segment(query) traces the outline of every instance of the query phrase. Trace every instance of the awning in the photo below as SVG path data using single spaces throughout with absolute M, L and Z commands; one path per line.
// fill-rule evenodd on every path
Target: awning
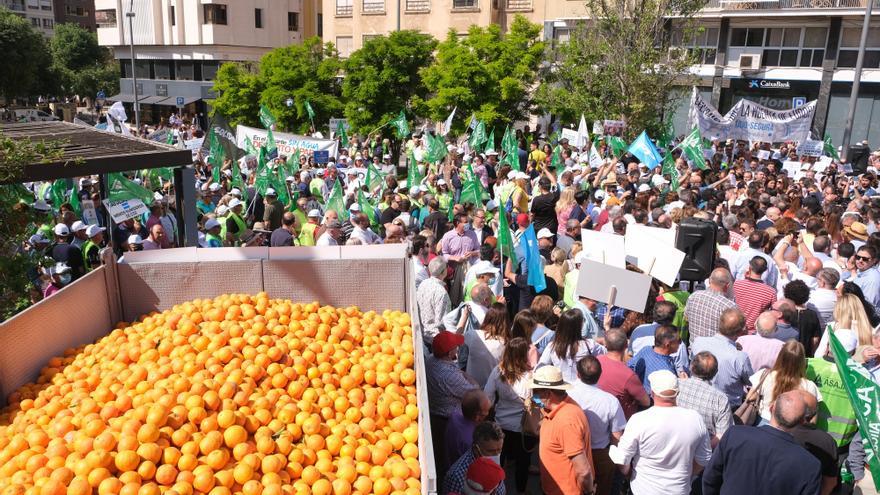
M 118 94 L 105 99 L 111 101 L 115 101 L 127 103 L 134 103 L 134 94 Z
M 139 102 L 143 104 L 162 104 L 160 103 L 168 98 L 164 96 L 139 96 Z

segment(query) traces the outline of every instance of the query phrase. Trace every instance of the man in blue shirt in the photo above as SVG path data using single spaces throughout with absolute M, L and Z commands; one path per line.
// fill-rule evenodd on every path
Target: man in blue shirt
M 676 316 L 677 308 L 674 303 L 667 301 L 660 301 L 655 304 L 653 312 L 653 323 L 641 325 L 635 328 L 630 336 L 629 347 L 630 354 L 634 356 L 640 352 L 644 347 L 653 345 L 654 341 L 655 330 L 662 325 L 674 326 L 673 322 Z M 672 357 L 677 373 L 687 372 L 689 365 L 689 359 L 686 346 L 680 346 L 678 350 Z M 613 328 L 618 326 L 612 324 Z
M 648 376 L 652 373 L 659 370 L 667 370 L 676 375 L 676 370 L 672 355 L 677 353 L 681 343 L 679 332 L 676 328 L 668 325 L 661 325 L 654 332 L 654 345 L 644 347 L 628 361 L 628 367 L 634 371 L 641 381 L 647 393 L 652 394 Z
M 798 444 L 790 432 L 804 422 L 806 405 L 798 389 L 780 395 L 770 407 L 772 417 L 770 425 L 758 427 L 744 426 L 733 426 L 723 437 L 703 473 L 702 488 L 703 495 L 729 495 L 740 494 L 761 495 L 768 494 L 809 495 L 819 494 L 821 485 L 821 465 L 819 460 Z
M 875 248 L 871 246 L 866 245 L 859 248 L 854 257 L 856 270 L 852 280 L 857 285 L 861 288 L 866 300 L 876 308 L 880 307 L 880 271 L 876 268 L 877 260 L 877 252 Z
M 714 355 L 718 362 L 718 371 L 713 381 L 713 385 L 728 396 L 731 407 L 736 407 L 741 404 L 745 385 L 749 384 L 749 378 L 754 372 L 747 353 L 738 349 L 736 345 L 736 339 L 745 333 L 745 318 L 742 312 L 737 308 L 729 308 L 722 312 L 719 322 L 719 331 L 715 336 L 698 338 L 694 341 L 691 351 L 694 355 L 700 352 L 707 351 Z
M 599 337 L 604 337 L 604 330 L 598 321 L 596 315 L 596 311 L 598 307 L 598 302 L 592 299 L 580 297 L 575 302 L 573 308 L 582 312 L 584 316 L 584 323 L 582 331 L 582 338 L 595 339 Z

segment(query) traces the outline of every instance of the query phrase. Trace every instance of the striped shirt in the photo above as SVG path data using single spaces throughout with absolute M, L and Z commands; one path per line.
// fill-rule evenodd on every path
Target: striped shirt
M 757 281 L 749 279 L 743 279 L 734 281 L 733 290 L 735 301 L 745 316 L 746 329 L 750 333 L 754 333 L 756 320 L 761 313 L 768 310 L 776 299 L 777 294 L 775 289 L 761 281 Z

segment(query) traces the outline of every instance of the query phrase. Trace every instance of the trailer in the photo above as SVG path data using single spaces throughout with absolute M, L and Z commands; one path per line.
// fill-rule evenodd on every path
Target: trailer
M 61 354 L 67 349 L 97 340 L 109 332 L 121 321 L 132 322 L 153 311 L 163 311 L 183 302 L 198 298 L 212 298 L 227 293 L 268 293 L 270 297 L 302 302 L 317 301 L 339 307 L 357 305 L 363 310 L 396 310 L 409 312 L 412 320 L 418 399 L 419 456 L 422 494 L 437 494 L 438 485 L 432 445 L 425 372 L 424 350 L 416 310 L 413 266 L 405 245 L 372 246 L 216 248 L 212 249 L 185 248 L 127 253 L 119 263 L 109 248 L 101 252 L 104 264 L 49 298 L 38 303 L 0 325 L 0 399 L 4 404 L 8 395 L 26 383 L 34 381 L 50 358 Z

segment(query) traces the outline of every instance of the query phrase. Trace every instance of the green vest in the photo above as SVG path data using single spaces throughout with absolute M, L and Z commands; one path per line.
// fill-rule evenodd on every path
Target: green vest
M 822 400 L 818 405 L 817 428 L 826 432 L 835 440 L 838 447 L 848 446 L 858 429 L 855 415 L 842 380 L 837 370 L 836 364 L 823 358 L 811 358 L 807 360 L 806 378 L 816 384 L 822 396 Z
M 304 224 L 298 237 L 299 245 L 304 246 L 314 246 L 316 241 L 314 235 L 318 225 L 311 223 Z
M 319 199 L 323 203 L 323 196 L 322 189 L 324 184 L 324 180 L 320 178 L 313 178 L 309 183 L 309 189 L 312 195 Z
M 298 234 L 301 231 L 303 226 L 309 222 L 304 212 L 301 209 L 297 208 L 293 212 L 294 216 L 296 219 L 296 225 L 297 227 L 296 230 Z
M 688 341 L 690 335 L 685 330 L 685 317 L 684 312 L 687 300 L 690 294 L 686 291 L 677 291 L 665 292 L 662 296 L 664 300 L 673 303 L 676 307 L 676 312 L 673 321 L 673 325 L 680 330 L 682 341 Z
M 563 301 L 567 309 L 570 309 L 574 307 L 575 300 L 574 297 L 576 290 L 579 273 L 579 270 L 573 270 L 565 274 L 564 281 Z
M 449 204 L 452 200 L 452 195 L 448 192 L 444 193 L 437 193 L 436 197 L 438 200 L 441 211 L 445 211 L 449 208 Z
M 99 249 L 99 246 L 91 241 L 91 239 L 87 239 L 83 244 L 81 250 L 84 266 L 87 271 L 93 270 L 90 262 L 88 254 L 91 249 L 95 248 Z
M 212 241 L 216 241 L 220 244 L 221 248 L 224 244 L 223 239 L 219 236 L 213 234 L 207 233 L 206 236 L 206 241 L 208 242 Z M 221 230 L 222 232 L 222 227 Z
M 221 228 L 220 236 L 224 241 L 225 242 L 227 231 L 227 218 L 229 217 L 223 216 L 219 216 L 215 218 L 220 222 Z
M 233 234 L 234 240 L 238 240 L 243 232 L 247 229 L 246 224 L 242 218 L 233 212 L 229 212 L 227 218 L 227 219 L 232 219 L 237 224 L 238 228 L 238 233 Z

